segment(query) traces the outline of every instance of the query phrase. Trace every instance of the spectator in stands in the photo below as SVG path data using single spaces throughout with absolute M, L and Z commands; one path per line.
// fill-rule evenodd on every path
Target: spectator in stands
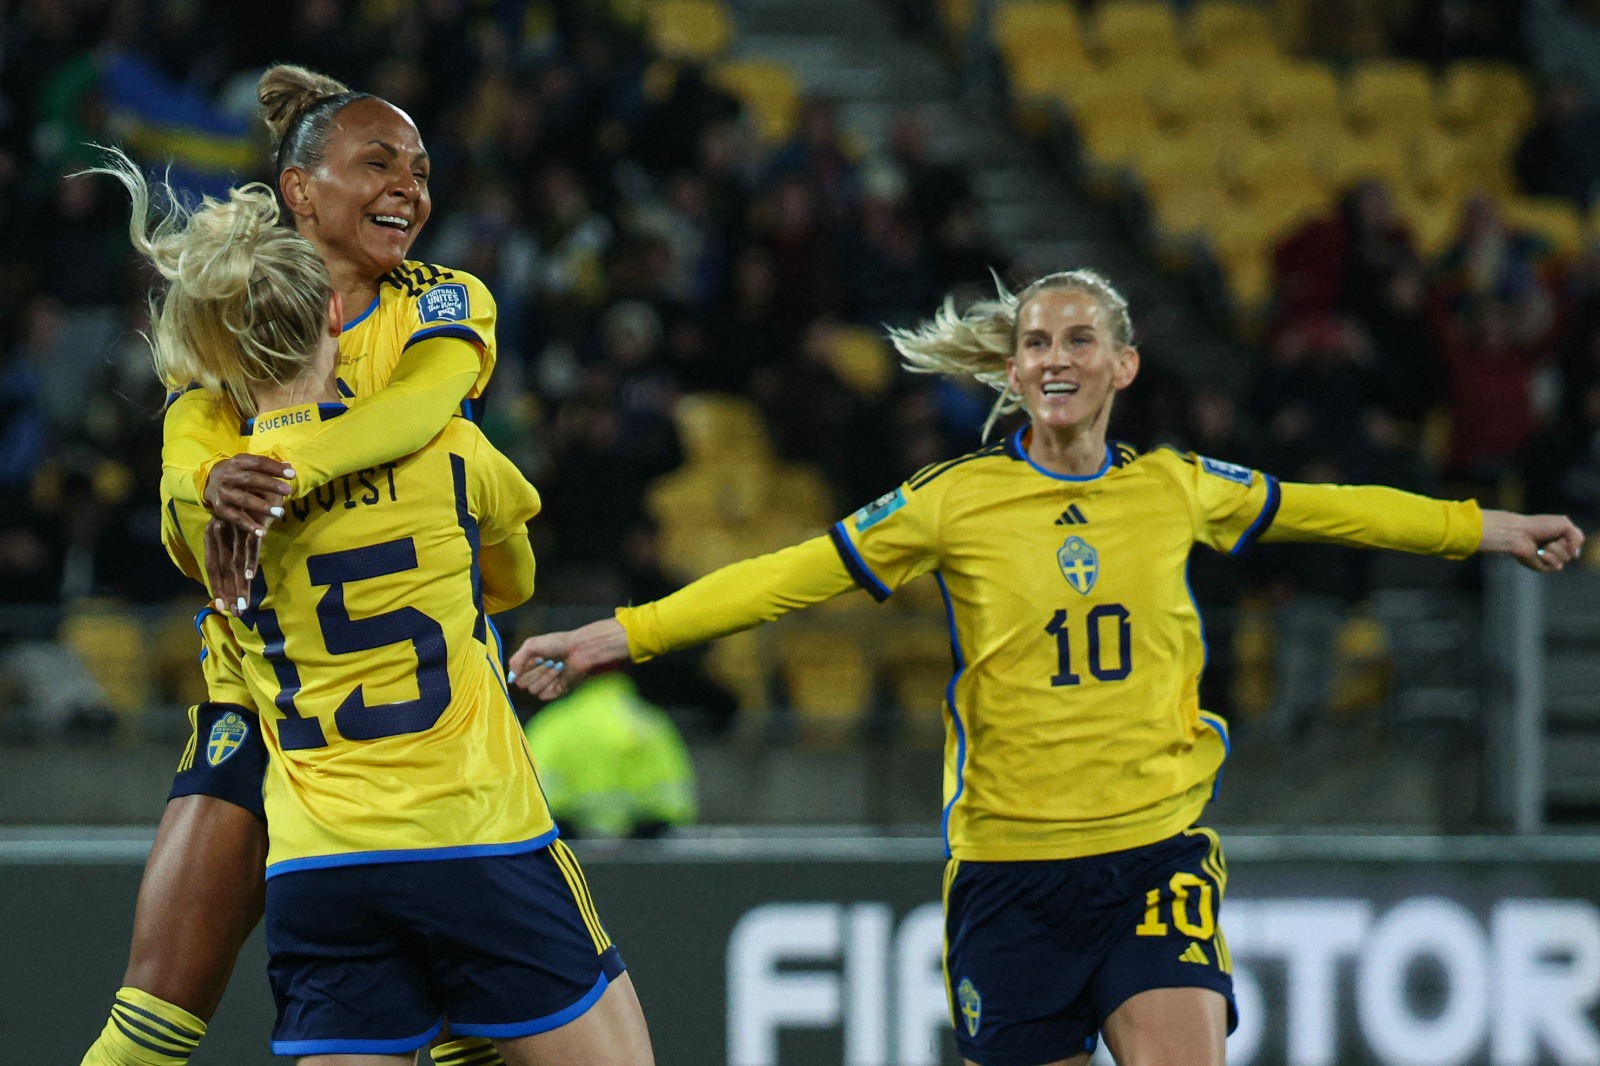
M 1538 120 L 1524 135 L 1516 151 L 1515 171 L 1523 193 L 1568 199 L 1580 208 L 1586 208 L 1600 196 L 1600 104 L 1586 102 L 1580 83 L 1569 76 L 1556 81 L 1545 90 Z
M 1449 463 L 1452 473 L 1491 492 L 1498 490 L 1506 477 L 1520 467 L 1523 451 L 1539 422 L 1534 406 L 1533 373 L 1552 356 L 1547 335 L 1524 339 L 1517 327 L 1515 306 L 1506 300 L 1484 297 L 1475 302 L 1464 315 L 1443 317 L 1440 327 L 1443 358 L 1448 371 L 1451 436 Z
M 653 838 L 695 821 L 694 769 L 684 741 L 666 712 L 642 698 L 629 675 L 614 673 L 588 680 L 569 695 L 538 709 L 526 726 L 526 734 L 550 809 L 564 837 Z
M 837 120 L 837 104 L 829 99 L 811 96 L 802 103 L 796 134 L 776 152 L 771 164 L 772 173 L 777 176 L 797 176 L 810 193 L 818 223 L 835 230 L 846 229 L 859 193 L 856 161 L 846 148 Z

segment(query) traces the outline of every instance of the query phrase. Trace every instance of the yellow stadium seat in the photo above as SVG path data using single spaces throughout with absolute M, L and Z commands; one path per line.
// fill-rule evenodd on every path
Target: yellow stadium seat
M 1233 210 L 1233 202 L 1222 189 L 1212 188 L 1171 188 L 1152 193 L 1152 207 L 1155 221 L 1163 236 L 1174 239 L 1185 239 L 1206 231 L 1222 213 Z
M 1002 49 L 1025 46 L 1046 50 L 1070 42 L 1079 42 L 1080 52 L 1083 29 L 1076 9 L 1062 0 L 1015 0 L 997 5 L 994 15 L 994 37 Z
M 658 53 L 668 58 L 695 61 L 708 61 L 724 55 L 736 32 L 729 12 L 719 0 L 652 0 L 645 8 L 648 39 Z
M 1348 73 L 1344 93 L 1345 114 L 1352 127 L 1359 130 L 1386 128 L 1412 130 L 1433 124 L 1434 86 L 1427 67 L 1418 61 L 1391 60 L 1361 62 Z
M 1430 200 L 1455 199 L 1472 184 L 1478 154 L 1470 138 L 1456 135 L 1433 126 L 1416 139 L 1411 157 L 1411 187 L 1419 197 Z
M 193 623 L 194 611 L 186 607 L 169 611 L 155 627 L 151 637 L 151 667 L 153 678 L 160 689 L 162 702 L 184 706 L 204 702 L 207 698 L 204 674 L 197 664 L 202 645 Z
M 709 71 L 712 82 L 736 96 L 746 108 L 761 139 L 769 144 L 782 143 L 793 133 L 799 109 L 800 90 L 795 78 L 784 64 L 762 60 L 740 60 L 719 63 Z
M 1106 117 L 1091 121 L 1079 121 L 1078 128 L 1084 150 L 1086 179 L 1091 192 L 1103 197 L 1115 194 L 1120 175 L 1130 167 L 1144 144 L 1161 136 L 1148 114 L 1136 113 L 1123 118 Z
M 1436 100 L 1436 111 L 1439 122 L 1453 129 L 1465 129 L 1498 119 L 1520 129 L 1533 117 L 1536 99 L 1526 77 L 1517 67 L 1504 63 L 1481 60 L 1461 60 L 1452 64 L 1443 77 Z
M 1253 60 L 1280 54 L 1281 48 L 1271 24 L 1267 8 L 1260 3 L 1237 2 L 1233 0 L 1202 0 L 1189 10 L 1187 25 L 1192 49 L 1198 61 L 1208 66 L 1215 66 L 1237 56 Z
M 1376 136 L 1349 136 L 1329 143 L 1318 163 L 1326 185 L 1332 192 L 1343 192 L 1361 181 L 1376 180 L 1384 182 L 1392 192 L 1398 193 L 1411 187 L 1412 167 L 1404 144 L 1390 137 Z
M 1325 188 L 1323 174 L 1318 164 L 1319 143 L 1284 142 L 1257 140 L 1243 145 L 1225 161 L 1227 186 L 1235 196 L 1246 201 L 1252 201 L 1282 189 L 1315 189 L 1319 196 Z
M 1223 167 L 1224 146 L 1213 137 L 1201 134 L 1173 136 L 1163 134 L 1147 138 L 1134 146 L 1131 161 L 1148 192 L 1157 193 L 1180 189 L 1211 189 L 1220 191 L 1224 188 Z
M 1583 250 L 1585 234 L 1584 219 L 1578 208 L 1568 200 L 1558 198 L 1521 196 L 1504 199 L 1500 203 L 1501 213 L 1508 226 L 1528 230 L 1545 238 L 1562 256 L 1575 256 Z
M 1148 126 L 1154 121 L 1148 101 L 1148 86 L 1142 78 L 1104 74 L 1072 86 L 1063 101 L 1074 119 L 1081 124 L 1098 124 L 1109 121 L 1126 122 L 1141 126 Z
M 1230 77 L 1213 75 L 1210 71 L 1186 67 L 1171 67 L 1148 90 L 1147 99 L 1153 114 L 1164 127 L 1180 130 L 1196 127 L 1212 128 L 1244 125 L 1244 113 L 1239 83 Z
M 873 664 L 859 635 L 849 631 L 837 631 L 785 626 L 776 634 L 780 675 L 788 694 L 788 703 L 801 721 L 802 734 L 814 739 L 830 739 L 826 733 L 857 724 L 871 706 L 874 693 Z
M 108 709 L 117 715 L 124 727 L 135 726 L 150 702 L 153 692 L 153 674 L 145 634 L 139 620 L 124 608 L 108 601 L 87 600 L 74 605 L 62 622 L 58 634 L 60 643 L 74 652 L 102 691 Z
M 1266 131 L 1282 131 L 1297 125 L 1328 126 L 1341 122 L 1342 114 L 1338 81 L 1327 68 L 1318 63 L 1297 63 L 1264 70 L 1261 77 L 1245 86 L 1245 108 L 1257 126 Z
M 1152 62 L 1158 57 L 1176 57 L 1181 55 L 1181 44 L 1172 7 L 1166 0 L 1107 0 L 1097 6 L 1094 18 L 1094 38 L 1102 59 L 1115 62 L 1125 57 L 1136 57 L 1139 62 Z
M 1452 197 L 1426 198 L 1411 195 L 1401 195 L 1396 198 L 1397 209 L 1411 233 L 1416 250 L 1424 259 L 1433 260 L 1440 256 L 1451 244 L 1459 227 L 1461 210 L 1460 201 Z
M 880 397 L 893 383 L 896 365 L 884 335 L 879 330 L 857 326 L 840 326 L 831 332 L 828 347 L 828 359 L 830 367 L 843 383 L 861 397 L 870 400 Z

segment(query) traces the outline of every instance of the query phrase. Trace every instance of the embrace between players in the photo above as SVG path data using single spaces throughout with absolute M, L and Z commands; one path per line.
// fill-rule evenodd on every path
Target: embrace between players
M 591 672 L 715 639 L 860 587 L 880 601 L 910 579 L 933 572 L 947 603 L 955 665 L 945 700 L 946 977 L 957 1046 L 977 1066 L 1081 1065 L 1103 1037 L 1122 1066 L 1220 1064 L 1235 1019 L 1228 952 L 1218 916 L 1228 873 L 1217 835 L 1198 823 L 1228 750 L 1227 723 L 1197 705 L 1204 646 L 1184 567 L 1195 542 L 1236 555 L 1257 540 L 1320 541 L 1458 557 L 1503 552 L 1540 572 L 1576 558 L 1584 536 L 1563 516 L 1522 516 L 1380 488 L 1292 484 L 1222 461 L 1163 449 L 1145 454 L 1105 438 L 1113 400 L 1140 368 L 1126 301 L 1100 275 L 1066 271 L 890 335 L 911 371 L 974 376 L 1000 392 L 989 421 L 1021 408 L 1028 424 L 1000 442 L 929 467 L 811 541 L 724 568 L 667 597 L 570 632 L 531 638 L 506 661 L 489 616 L 531 596 L 535 569 L 525 523 L 539 511 L 538 493 L 465 416 L 495 366 L 494 300 L 473 276 L 405 259 L 430 210 L 427 150 L 409 117 L 385 101 L 292 66 L 264 73 L 257 92 L 276 141 L 275 180 L 152 222 L 146 179 L 120 155 L 105 168 L 130 191 L 133 243 L 163 278 L 152 304 L 152 349 L 169 401 L 163 458 L 164 538 L 176 564 L 210 590 L 200 619 L 207 684 L 140 889 L 125 984 L 83 1066 L 180 1066 L 199 1044 L 245 938 L 264 913 L 274 1000 L 273 1052 L 328 1066 L 412 1063 L 424 1045 L 446 1066 L 645 1066 L 654 1060 L 641 1006 L 573 855 L 558 837 L 509 699 L 509 682 L 549 700 Z M 308 495 L 337 484 L 341 507 L 307 506 Z M 1055 520 L 1071 507 L 1080 519 L 1066 538 Z

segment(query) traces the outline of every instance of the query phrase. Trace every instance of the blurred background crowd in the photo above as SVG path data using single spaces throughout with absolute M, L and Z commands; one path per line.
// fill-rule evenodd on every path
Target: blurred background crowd
M 162 555 L 157 508 L 162 396 L 140 337 L 146 282 L 129 256 L 124 199 L 115 185 L 70 175 L 98 159 L 93 144 L 122 144 L 190 196 L 270 175 L 252 89 L 267 62 L 294 61 L 391 100 L 414 116 L 433 158 L 433 215 L 412 256 L 476 273 L 499 300 L 499 357 L 483 425 L 541 489 L 539 609 L 515 631 L 655 597 L 720 564 L 807 537 L 929 462 L 975 448 L 992 393 L 896 371 L 882 328 L 927 317 L 940 303 L 1079 263 L 1043 260 L 995 234 L 974 160 L 935 150 L 941 130 L 915 102 L 868 131 L 849 125 L 845 100 L 809 91 L 806 66 L 742 49 L 745 16 L 774 0 L 304 0 L 278 5 L 172 0 L 16 0 L 0 21 L 0 586 L 0 739 L 151 724 L 195 697 L 188 618 L 197 598 Z M 1600 3 L 1595 0 L 1195 0 L 856 0 L 883 8 L 904 40 L 936 57 L 971 115 L 1016 140 L 1077 210 L 1090 211 L 1195 314 L 1147 341 L 1145 377 L 1121 403 L 1114 433 L 1144 448 L 1170 442 L 1297 480 L 1375 482 L 1498 505 L 1565 511 L 1591 527 L 1600 511 Z M 1381 705 L 1393 676 L 1349 670 L 1393 658 L 1393 633 L 1360 620 L 1375 591 L 1398 585 L 1471 586 L 1471 569 L 1436 572 L 1327 548 L 1195 562 L 1192 581 L 1212 627 L 1207 705 L 1291 737 L 1336 704 Z M 640 673 L 639 691 L 693 730 L 728 730 L 741 708 L 786 707 L 856 728 L 895 723 L 904 705 L 933 733 L 948 654 L 925 595 L 895 609 L 894 650 L 868 648 L 849 603 L 781 641 L 722 647 Z M 1230 354 L 1225 373 L 1188 359 L 1190 338 Z M 1134 302 L 1135 327 L 1171 311 Z

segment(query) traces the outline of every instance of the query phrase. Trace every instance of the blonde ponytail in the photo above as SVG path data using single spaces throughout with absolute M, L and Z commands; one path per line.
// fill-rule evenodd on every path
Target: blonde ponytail
M 109 175 L 122 183 L 131 198 L 130 238 L 136 250 L 164 280 L 164 293 L 150 296 L 150 342 L 157 375 L 168 390 L 179 391 L 194 383 L 225 396 L 245 418 L 257 413 L 252 388 L 291 381 L 310 364 L 321 343 L 333 289 L 327 270 L 311 243 L 279 223 L 279 210 L 272 190 L 259 182 L 232 189 L 226 202 L 207 197 L 192 211 L 183 206 L 169 188 L 162 187 L 170 206 L 151 225 L 151 190 L 141 170 L 121 152 L 111 148 L 108 165 L 85 172 Z
M 1096 300 L 1105 315 L 1118 348 L 1132 344 L 1132 326 L 1127 301 L 1105 277 L 1092 270 L 1082 269 L 1051 274 L 1036 280 L 1015 294 L 995 275 L 996 297 L 975 302 L 959 312 L 953 298 L 948 296 L 933 318 L 912 329 L 891 327 L 888 334 L 906 369 L 914 373 L 971 377 L 1001 393 L 983 424 L 982 435 L 986 440 L 998 420 L 1023 407 L 1022 398 L 1008 387 L 1007 362 L 1015 352 L 1017 319 L 1021 309 L 1033 296 L 1047 289 L 1065 289 L 1084 292 Z

